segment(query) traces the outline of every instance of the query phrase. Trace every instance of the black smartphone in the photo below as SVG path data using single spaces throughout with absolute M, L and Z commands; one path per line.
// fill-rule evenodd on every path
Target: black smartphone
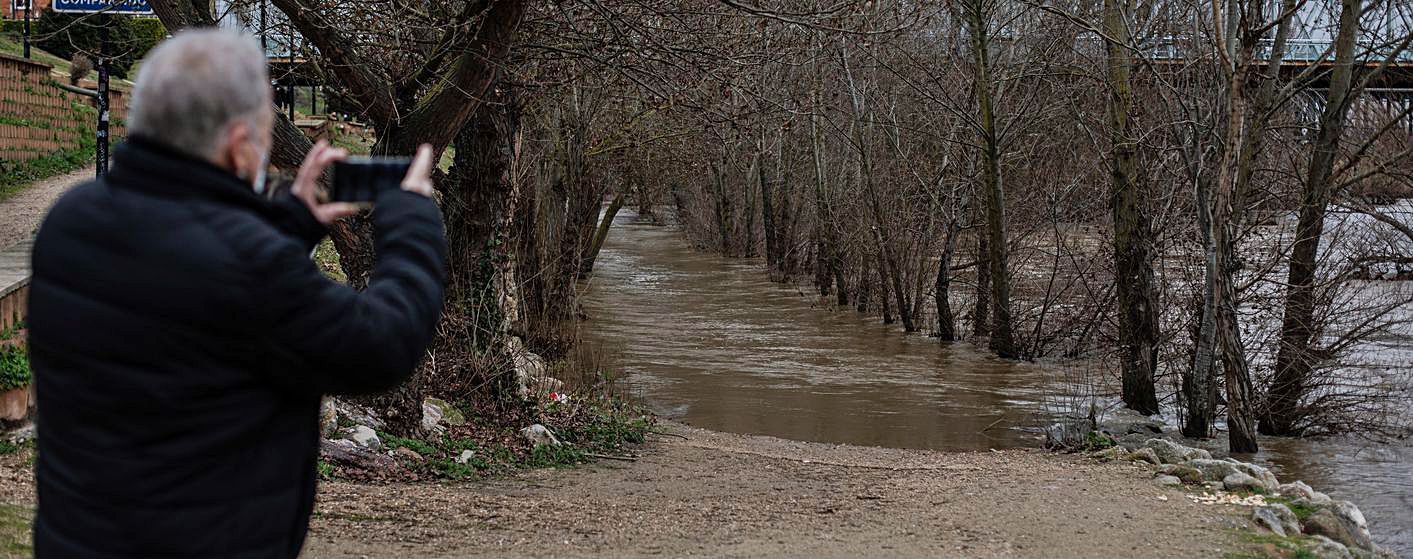
M 345 202 L 372 202 L 385 190 L 399 188 L 411 164 L 411 158 L 395 157 L 371 157 L 361 156 L 348 158 L 334 163 L 333 187 L 331 195 L 332 201 Z

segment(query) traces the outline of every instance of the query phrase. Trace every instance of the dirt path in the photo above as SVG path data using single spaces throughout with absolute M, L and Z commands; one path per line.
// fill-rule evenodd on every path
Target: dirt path
M 1245 526 L 1244 512 L 1232 507 L 1193 504 L 1178 490 L 1156 487 L 1146 469 L 1120 464 L 1096 464 L 1083 458 L 1030 451 L 951 453 L 828 445 L 724 434 L 669 424 L 673 436 L 661 437 L 635 462 L 606 461 L 574 470 L 532 472 L 509 480 L 448 485 L 370 485 L 324 483 L 305 555 L 311 558 L 354 557 L 718 556 L 867 557 L 1219 557 L 1240 547 L 1234 527 Z
M 42 180 L 28 186 L 0 201 L 0 250 L 32 235 L 55 200 L 71 187 L 85 180 L 93 178 L 93 168 L 86 167 L 78 171 Z

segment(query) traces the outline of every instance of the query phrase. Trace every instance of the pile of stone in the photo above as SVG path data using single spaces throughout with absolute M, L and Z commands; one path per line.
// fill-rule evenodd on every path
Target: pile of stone
M 1282 484 L 1268 468 L 1230 458 L 1214 459 L 1209 451 L 1186 446 L 1163 438 L 1147 438 L 1138 443 L 1136 437 L 1124 436 L 1117 446 L 1091 453 L 1093 457 L 1104 461 L 1121 460 L 1148 464 L 1153 468 L 1155 481 L 1165 486 L 1199 486 L 1209 490 L 1284 497 L 1284 502 L 1263 502 L 1253 507 L 1252 521 L 1258 526 L 1281 536 L 1310 536 L 1316 544 L 1306 551 L 1323 558 L 1394 557 L 1373 543 L 1366 520 L 1356 505 L 1347 501 L 1336 501 L 1299 480 Z M 1302 520 L 1293 510 L 1304 511 Z

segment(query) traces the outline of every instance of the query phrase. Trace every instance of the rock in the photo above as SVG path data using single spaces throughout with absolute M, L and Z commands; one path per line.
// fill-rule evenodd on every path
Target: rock
M 1145 462 L 1156 465 L 1162 465 L 1161 461 L 1154 450 L 1148 447 L 1144 447 L 1132 452 L 1124 456 L 1124 460 L 1139 462 Z
M 436 398 L 429 397 L 424 400 L 424 415 L 428 406 L 434 407 L 439 412 L 442 424 L 453 426 L 465 425 L 466 421 L 464 414 L 454 406 L 443 400 Z
M 370 427 L 363 425 L 356 425 L 347 438 L 361 448 L 372 451 L 377 451 L 381 449 L 382 445 L 381 441 L 375 431 Z
M 1282 504 L 1269 504 L 1254 507 L 1252 517 L 1257 524 L 1266 528 L 1276 534 L 1284 537 L 1300 534 L 1301 526 L 1297 517 L 1289 508 Z
M 1231 462 L 1240 471 L 1260 481 L 1263 490 L 1270 492 L 1276 492 L 1279 488 L 1280 484 L 1274 474 L 1267 468 L 1257 465 L 1239 461 L 1229 458 L 1225 460 Z
M 1098 430 L 1117 436 L 1136 434 L 1145 435 L 1150 438 L 1154 435 L 1162 433 L 1164 424 L 1160 421 L 1141 414 L 1125 407 L 1120 407 L 1106 414 L 1098 426 Z
M 1160 475 L 1168 475 L 1176 477 L 1187 484 L 1201 484 L 1205 479 L 1202 472 L 1193 467 L 1182 464 L 1166 464 L 1159 467 L 1157 471 Z
M 443 417 L 443 413 L 441 409 L 424 399 L 422 406 L 422 412 L 421 428 L 423 432 L 441 435 L 445 430 L 442 425 Z
M 1090 453 L 1088 456 L 1101 462 L 1108 462 L 1120 459 L 1124 454 L 1121 447 L 1110 447 Z
M 1314 490 L 1302 481 L 1297 480 L 1293 482 L 1279 485 L 1277 491 L 1282 495 L 1293 498 L 1305 498 L 1313 501 L 1314 494 Z
M 455 458 L 455 462 L 459 464 L 466 464 L 470 462 L 474 457 L 474 451 L 467 449 L 469 450 L 463 450 L 457 458 Z
M 344 439 L 320 441 L 320 455 L 325 461 L 347 467 L 355 468 L 375 473 L 387 473 L 402 470 L 396 460 L 389 456 L 369 451 L 358 446 L 354 441 Z
M 1221 481 L 1233 473 L 1242 472 L 1232 463 L 1224 460 L 1202 459 L 1200 458 L 1187 461 L 1184 465 L 1191 467 L 1201 472 L 1204 480 L 1211 481 Z
M 1179 478 L 1175 476 L 1160 474 L 1153 479 L 1158 485 L 1165 486 L 1179 486 L 1183 485 L 1183 481 Z
M 422 455 L 411 449 L 406 447 L 398 447 L 393 452 L 394 456 L 405 459 L 419 462 L 424 459 Z
M 338 412 L 338 416 L 350 423 L 358 425 L 365 425 L 375 429 L 384 429 L 386 426 L 382 420 L 364 407 L 348 402 L 342 400 L 334 399 L 335 405 Z
M 37 427 L 35 423 L 31 421 L 6 433 L 5 438 L 12 444 L 18 445 L 26 443 L 37 438 Z
M 1333 510 L 1340 519 L 1354 534 L 1360 543 L 1355 546 L 1367 551 L 1376 551 L 1366 519 L 1358 507 L 1349 501 L 1335 501 L 1333 505 Z
M 1315 541 L 1315 545 L 1306 549 L 1306 551 L 1321 559 L 1354 559 L 1346 546 L 1321 535 L 1316 535 L 1312 537 Z
M 530 400 L 535 396 L 534 389 L 534 379 L 547 377 L 547 367 L 543 359 L 539 356 L 525 348 L 523 343 L 518 337 L 509 337 L 508 348 L 512 358 L 517 381 L 518 393 L 521 399 Z
M 337 434 L 338 426 L 338 411 L 337 406 L 333 398 L 327 396 L 322 398 L 320 406 L 319 417 L 319 425 L 322 438 L 332 438 Z
M 540 424 L 534 424 L 521 430 L 521 434 L 534 446 L 546 445 L 555 446 L 561 445 L 561 443 L 549 429 Z
M 1366 528 L 1362 530 L 1346 521 L 1343 514 L 1337 512 L 1335 507 L 1320 509 L 1306 519 L 1303 528 L 1304 534 L 1323 536 L 1349 547 L 1372 551 L 1373 545 Z M 1362 521 L 1362 515 L 1358 518 Z
M 1146 434 L 1131 433 L 1118 437 L 1117 443 L 1127 451 L 1131 452 L 1143 447 L 1144 442 L 1152 437 Z
M 1196 459 L 1210 459 L 1210 453 L 1205 450 L 1188 447 L 1165 439 L 1153 438 L 1145 441 L 1144 446 L 1153 450 L 1162 463 L 1181 463 Z
M 1222 482 L 1224 488 L 1228 491 L 1238 491 L 1259 492 L 1264 491 L 1264 486 L 1260 480 L 1243 472 L 1233 472 L 1225 477 Z

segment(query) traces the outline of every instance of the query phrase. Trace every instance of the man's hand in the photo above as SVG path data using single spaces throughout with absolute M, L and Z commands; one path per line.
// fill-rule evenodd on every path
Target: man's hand
M 317 198 L 317 182 L 327 167 L 336 161 L 347 158 L 347 150 L 331 147 L 325 140 L 319 140 L 309 152 L 301 165 L 291 189 L 292 195 L 301 200 L 318 222 L 325 226 L 329 226 L 337 220 L 357 213 L 359 209 L 355 204 L 341 202 L 321 203 Z
M 429 197 L 433 196 L 433 185 L 430 177 L 433 163 L 433 148 L 428 144 L 421 144 L 416 155 L 410 166 L 406 175 L 401 184 L 402 189 Z

